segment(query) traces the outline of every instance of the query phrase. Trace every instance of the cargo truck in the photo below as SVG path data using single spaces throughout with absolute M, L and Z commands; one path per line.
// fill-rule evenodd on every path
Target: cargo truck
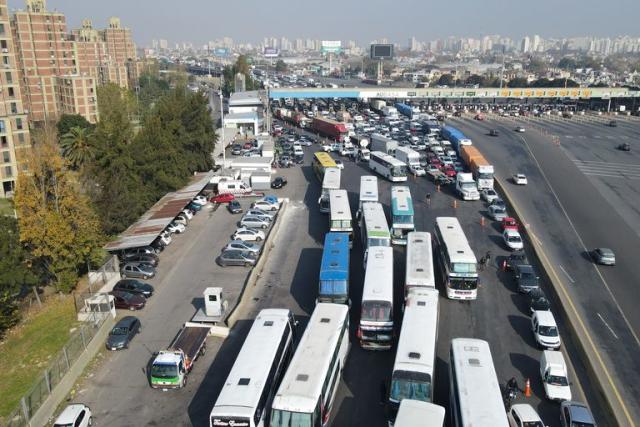
M 464 145 L 472 145 L 472 141 L 464 135 L 461 131 L 456 128 L 449 126 L 443 126 L 441 130 L 441 134 L 443 138 L 449 141 L 456 152 L 460 155 L 460 147 Z
M 190 325 L 185 324 L 168 348 L 157 353 L 151 366 L 150 373 L 150 383 L 152 388 L 160 388 L 164 389 L 173 388 L 181 388 L 185 386 L 187 381 L 187 376 L 191 370 L 195 361 L 199 356 L 204 354 L 206 349 L 206 339 L 210 332 L 211 326 L 201 325 Z
M 460 156 L 470 169 L 477 183 L 478 189 L 493 189 L 494 185 L 494 168 L 484 157 L 477 148 L 471 145 L 463 145 L 460 149 Z
M 382 113 L 385 117 L 394 118 L 398 118 L 398 112 L 396 108 L 391 106 L 386 106 L 381 109 Z
M 471 173 L 458 173 L 456 176 L 456 191 L 460 196 L 464 200 L 480 200 L 480 195 L 475 182 Z
M 401 114 L 409 118 L 410 119 L 412 119 L 414 115 L 414 111 L 411 106 L 408 105 L 403 103 L 396 103 L 395 106 L 396 110 Z
M 371 101 L 370 104 L 372 110 L 379 114 L 382 114 L 382 109 L 387 106 L 386 101 L 377 99 Z
M 321 135 L 332 138 L 337 141 L 343 141 L 347 138 L 348 134 L 348 130 L 344 123 L 337 122 L 337 121 L 321 117 L 314 117 L 312 124 L 312 129 Z
M 398 145 L 397 141 L 394 140 L 377 133 L 373 133 L 370 137 L 371 140 L 370 145 L 368 148 L 372 151 L 379 151 L 393 156 Z
M 416 166 L 414 165 L 420 166 L 420 153 L 408 147 L 398 147 L 395 151 L 395 157 L 399 160 L 403 162 L 408 166 Z

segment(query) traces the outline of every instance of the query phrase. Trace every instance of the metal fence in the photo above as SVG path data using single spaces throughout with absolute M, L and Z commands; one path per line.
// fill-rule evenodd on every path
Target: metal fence
M 117 256 L 113 255 L 96 271 L 89 271 L 88 277 L 89 283 L 89 290 L 93 292 L 99 291 L 102 286 L 106 285 L 111 279 L 119 274 L 119 265 L 118 261 Z
M 4 420 L 4 425 L 8 427 L 23 427 L 28 425 L 29 421 L 58 384 L 84 351 L 110 314 L 109 312 L 95 311 L 89 315 L 88 321 L 83 323 L 72 335 L 61 351 L 55 356 L 50 364 L 37 379 L 30 391 L 23 396 L 18 407 L 8 416 Z M 104 306 L 108 306 L 108 296 L 104 294 L 105 302 Z

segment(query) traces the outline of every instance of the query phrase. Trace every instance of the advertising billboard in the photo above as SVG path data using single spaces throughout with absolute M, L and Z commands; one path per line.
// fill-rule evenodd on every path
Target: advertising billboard
M 321 44 L 321 52 L 324 53 L 337 53 L 341 52 L 341 41 L 322 41 Z
M 371 44 L 371 51 L 370 55 L 371 59 L 393 59 L 393 44 Z
M 279 49 L 270 47 L 265 47 L 263 51 L 263 53 L 264 57 L 271 58 L 278 57 L 279 55 Z
M 229 55 L 229 53 L 230 53 L 228 48 L 215 48 L 213 51 L 213 55 L 219 57 L 225 57 Z

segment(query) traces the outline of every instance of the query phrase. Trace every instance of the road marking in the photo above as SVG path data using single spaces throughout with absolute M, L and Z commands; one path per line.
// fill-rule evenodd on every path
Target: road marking
M 601 313 L 597 313 L 597 315 L 604 324 L 609 330 L 613 336 L 617 339 L 619 339 L 619 338 L 615 333 L 613 330 L 604 319 L 600 314 Z
M 601 139 L 603 137 L 599 135 L 594 135 L 593 138 L 597 139 Z M 584 137 L 586 137 L 585 135 Z
M 542 242 L 532 231 L 528 230 L 529 235 L 535 239 L 541 247 L 543 244 Z M 526 228 L 529 228 L 529 224 L 526 224 Z
M 572 135 L 565 135 L 564 137 L 568 139 L 572 139 L 575 137 Z
M 563 267 L 563 266 L 559 264 L 559 267 L 569 280 L 573 285 L 575 282 L 574 280 L 567 272 Z

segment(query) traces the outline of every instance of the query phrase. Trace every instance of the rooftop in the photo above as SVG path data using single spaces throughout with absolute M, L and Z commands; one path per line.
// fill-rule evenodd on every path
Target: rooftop
M 238 106 L 244 106 L 261 105 L 263 104 L 260 95 L 260 91 L 247 91 L 243 92 L 236 92 L 232 94 L 229 99 L 229 107 Z

